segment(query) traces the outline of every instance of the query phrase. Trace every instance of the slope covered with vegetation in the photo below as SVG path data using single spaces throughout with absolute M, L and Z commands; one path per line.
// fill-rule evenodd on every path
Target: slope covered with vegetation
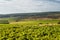
M 31 18 L 29 17 L 33 18 L 32 17 L 34 18 L 35 17 L 39 18 L 37 17 L 44 18 L 50 18 L 48 17 L 53 18 L 60 18 L 60 12 L 38 12 L 34 13 L 16 13 L 12 14 L 0 15 L 0 18 L 5 18 L 16 17 L 20 17 L 21 19 L 24 18 L 22 19 L 27 18 Z
M 43 26 L 35 25 L 25 25 L 13 24 L 0 24 L 0 40 L 60 40 L 60 25 L 47 25 Z
M 59 20 L 60 16 L 60 12 L 45 12 L 43 13 L 30 13 L 16 14 L 12 14 L 0 15 L 0 40 L 60 40 L 60 18 Z M 42 18 L 44 19 L 41 19 Z M 50 18 L 50 19 L 49 20 L 49 18 Z

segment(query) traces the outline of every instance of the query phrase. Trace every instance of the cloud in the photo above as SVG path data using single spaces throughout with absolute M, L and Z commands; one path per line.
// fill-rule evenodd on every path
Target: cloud
M 23 13 L 28 12 L 38 12 L 51 11 L 60 11 L 60 2 L 59 4 L 60 1 L 58 0 L 0 0 L 0 13 L 4 13 L 2 14 L 7 13 L 20 13 L 25 12 Z M 58 3 L 58 1 L 59 1 L 59 2 Z

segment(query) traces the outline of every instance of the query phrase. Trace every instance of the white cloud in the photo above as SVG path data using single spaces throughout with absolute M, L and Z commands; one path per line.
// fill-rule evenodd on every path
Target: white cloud
M 36 12 L 49 11 L 60 11 L 60 5 L 59 7 L 60 3 L 58 3 L 47 0 L 43 1 L 45 0 L 10 0 L 12 1 L 8 0 L 0 0 L 0 13 L 15 13 L 28 12 Z

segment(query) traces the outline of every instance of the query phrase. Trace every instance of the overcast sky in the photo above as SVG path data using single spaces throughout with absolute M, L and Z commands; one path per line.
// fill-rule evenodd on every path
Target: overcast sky
M 60 0 L 0 0 L 0 14 L 4 14 L 15 13 L 20 13 L 33 12 L 39 12 L 52 11 L 60 11 Z

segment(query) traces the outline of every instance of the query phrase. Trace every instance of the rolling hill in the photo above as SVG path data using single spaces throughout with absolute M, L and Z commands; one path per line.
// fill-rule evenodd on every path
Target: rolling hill
M 32 19 L 37 18 L 49 18 L 56 19 L 60 18 L 60 12 L 38 12 L 34 13 L 19 13 L 7 14 L 3 15 L 2 13 L 0 16 L 0 18 L 16 18 L 25 19 L 34 18 Z

